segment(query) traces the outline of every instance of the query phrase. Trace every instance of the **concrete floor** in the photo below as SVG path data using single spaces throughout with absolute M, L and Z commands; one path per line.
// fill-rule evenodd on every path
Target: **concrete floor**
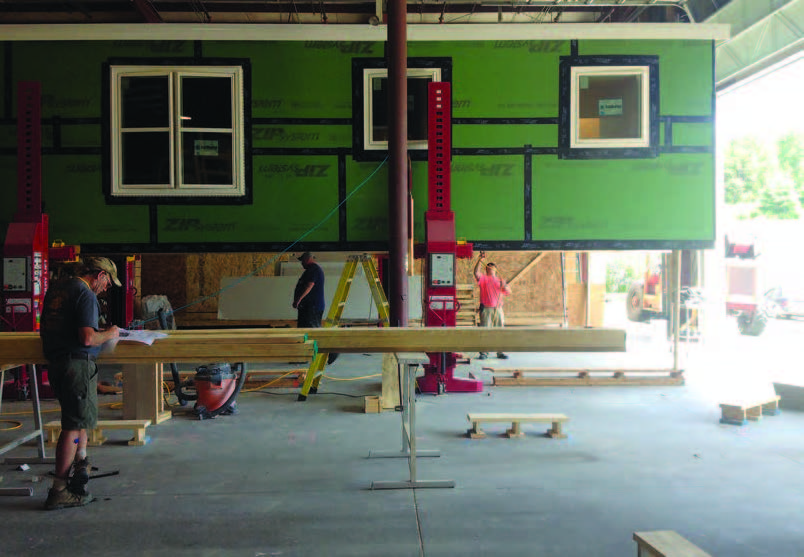
M 719 425 L 718 392 L 711 390 L 729 371 L 719 361 L 739 358 L 734 352 L 688 348 L 686 387 L 487 387 L 483 393 L 417 397 L 417 437 L 420 449 L 440 449 L 441 458 L 418 458 L 418 479 L 454 479 L 455 489 L 371 491 L 372 480 L 408 480 L 407 463 L 401 459 L 367 459 L 370 450 L 401 448 L 400 413 L 362 414 L 363 395 L 380 394 L 380 377 L 348 382 L 322 380 L 320 393 L 300 404 L 293 389 L 246 393 L 239 397 L 240 415 L 199 422 L 179 407 L 170 421 L 147 429 L 152 441 L 146 447 L 126 447 L 127 432 L 110 432 L 108 444 L 89 451 L 99 473 L 119 470 L 119 475 L 90 481 L 89 487 L 99 500 L 84 508 L 48 512 L 41 510 L 50 482 L 48 465 L 33 465 L 28 472 L 3 464 L 1 487 L 33 486 L 34 497 L 0 497 L 0 554 L 11 556 L 245 556 L 402 556 L 635 556 L 634 531 L 675 530 L 714 556 L 803 556 L 804 532 L 800 520 L 804 473 L 804 414 L 789 412 L 741 427 Z M 577 366 L 668 365 L 671 361 L 665 345 L 631 335 L 628 354 L 592 355 L 516 354 L 508 361 L 475 362 L 468 368 L 491 385 L 491 375 L 479 365 Z M 541 438 L 545 425 L 523 425 L 527 437 L 513 441 L 501 436 L 505 426 L 486 425 L 487 439 L 467 440 L 467 411 L 565 412 L 570 418 L 567 440 Z M 327 372 L 339 378 L 362 377 L 379 371 L 380 356 L 344 355 Z M 30 427 L 29 416 L 4 416 L 26 422 L 22 430 L 0 432 L 2 445 Z M 120 411 L 107 406 L 119 397 L 101 397 L 102 415 L 116 418 Z M 3 414 L 30 411 L 30 403 L 3 403 Z M 35 448 L 23 445 L 4 456 L 36 456 Z

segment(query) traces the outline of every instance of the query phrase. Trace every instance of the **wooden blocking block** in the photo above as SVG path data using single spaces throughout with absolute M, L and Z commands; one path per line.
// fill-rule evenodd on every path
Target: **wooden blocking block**
M 558 421 L 552 422 L 552 427 L 547 431 L 545 435 L 552 438 L 557 439 L 562 439 L 567 438 L 567 435 L 562 432 L 562 422 Z
M 741 426 L 747 424 L 747 418 L 745 410 L 743 408 L 726 405 L 721 405 L 722 412 L 722 416 L 720 420 L 721 424 L 737 425 Z
M 508 438 L 519 438 L 524 436 L 524 434 L 521 430 L 521 425 L 519 421 L 513 420 L 511 429 L 507 430 L 506 434 Z
M 472 439 L 479 439 L 486 438 L 486 434 L 481 430 L 479 422 L 472 422 L 472 428 L 467 431 L 467 435 Z
M 638 557 L 711 557 L 711 555 L 690 542 L 686 539 L 674 531 L 662 531 L 636 532 L 632 536 L 637 545 Z
M 101 429 L 96 427 L 96 428 L 87 431 L 88 436 L 87 443 L 90 446 L 99 446 L 103 444 L 107 439 L 105 438 Z
M 134 437 L 128 441 L 128 446 L 143 446 L 147 444 L 151 439 L 145 435 L 145 427 L 140 428 L 136 428 L 134 431 Z
M 779 403 L 780 397 L 776 396 L 775 400 L 762 405 L 761 408 L 763 415 L 778 415 L 780 412 L 779 407 Z
M 47 434 L 46 444 L 50 446 L 57 444 L 61 431 L 61 421 L 52 421 L 43 425 L 43 428 Z
M 745 410 L 745 415 L 748 420 L 759 421 L 762 417 L 762 406 L 758 406 L 747 408 Z
M 364 413 L 377 413 L 381 412 L 380 400 L 380 396 L 365 396 L 364 399 Z

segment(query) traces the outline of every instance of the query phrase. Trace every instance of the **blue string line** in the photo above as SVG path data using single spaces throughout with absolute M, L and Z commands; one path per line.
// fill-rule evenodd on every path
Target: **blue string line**
M 388 159 L 388 155 L 370 174 L 366 179 L 362 182 L 327 214 L 324 218 L 311 228 L 306 231 L 283 250 L 270 259 L 270 260 L 247 275 L 241 277 L 227 286 L 211 294 L 202 297 L 185 305 L 171 311 L 169 315 L 173 315 L 182 310 L 219 295 L 222 292 L 239 284 L 249 278 L 255 275 L 263 269 L 272 264 L 280 257 L 330 219 L 340 208 L 344 204 L 373 178 L 380 169 L 384 166 Z M 141 322 L 144 324 L 160 319 L 157 316 Z

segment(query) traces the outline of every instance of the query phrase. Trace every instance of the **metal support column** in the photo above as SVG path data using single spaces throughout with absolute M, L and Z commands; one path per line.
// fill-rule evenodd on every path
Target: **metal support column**
M 407 7 L 406 0 L 388 0 L 388 57 L 389 113 L 389 173 L 388 196 L 389 234 L 389 264 L 388 299 L 390 306 L 390 327 L 405 327 L 408 323 L 408 285 L 406 269 L 408 232 L 407 149 L 407 43 L 406 27 Z

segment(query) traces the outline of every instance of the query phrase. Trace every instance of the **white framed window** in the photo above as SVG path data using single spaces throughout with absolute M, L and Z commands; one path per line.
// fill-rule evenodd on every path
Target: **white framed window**
M 573 149 L 596 148 L 600 149 L 651 148 L 651 125 L 650 66 L 587 66 L 577 65 L 571 67 L 570 80 L 570 112 L 569 147 Z
M 111 196 L 118 197 L 241 197 L 246 193 L 244 141 L 243 70 L 242 66 L 158 66 L 112 65 L 110 69 L 110 84 Z
M 388 150 L 388 126 L 390 115 L 388 104 L 388 68 L 363 68 L 363 150 Z M 428 83 L 442 81 L 442 71 L 441 67 L 414 68 L 408 67 L 407 72 L 407 112 L 408 116 L 407 129 L 408 148 L 412 150 L 427 150 L 427 99 Z

